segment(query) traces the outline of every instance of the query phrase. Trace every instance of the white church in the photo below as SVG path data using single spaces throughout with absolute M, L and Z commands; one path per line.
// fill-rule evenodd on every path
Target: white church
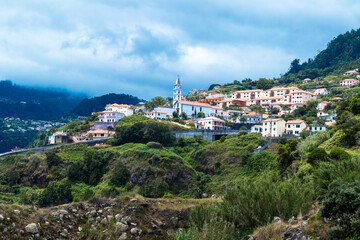
M 174 85 L 173 100 L 173 106 L 174 110 L 178 112 L 179 115 L 183 113 L 184 112 L 188 117 L 197 116 L 198 112 L 203 112 L 205 115 L 205 117 L 211 117 L 213 113 L 214 115 L 223 111 L 221 107 L 211 106 L 210 104 L 197 102 L 195 101 L 188 101 L 182 100 L 182 93 L 180 80 L 179 76 L 178 76 Z

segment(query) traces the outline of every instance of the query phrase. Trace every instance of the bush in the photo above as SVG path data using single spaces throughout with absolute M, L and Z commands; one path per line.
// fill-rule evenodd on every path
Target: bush
M 194 208 L 191 214 L 191 221 L 192 227 L 190 231 L 192 236 L 208 236 L 202 239 L 242 239 L 243 235 L 248 234 L 257 227 L 271 222 L 276 215 L 286 220 L 292 216 L 297 216 L 300 212 L 304 214 L 309 210 L 314 200 L 314 192 L 312 186 L 307 183 L 302 183 L 296 178 L 281 182 L 265 176 L 254 181 L 245 179 L 238 187 L 228 189 L 221 203 L 214 204 L 207 207 L 201 206 Z
M 48 168 L 50 169 L 54 166 L 58 166 L 61 162 L 61 158 L 53 151 L 45 153 L 46 157 L 47 165 L 48 163 Z
M 322 132 L 317 132 L 317 133 L 313 135 L 308 137 L 302 141 L 297 145 L 297 150 L 298 150 L 301 157 L 304 158 L 306 157 L 307 153 L 311 152 L 316 148 L 331 137 L 331 136 L 330 132 L 326 131 Z
M 314 169 L 313 177 L 314 187 L 316 190 L 318 199 L 322 199 L 328 191 L 329 186 L 333 181 L 337 179 L 341 179 L 348 182 L 352 182 L 356 180 L 360 180 L 360 161 L 357 159 L 351 159 L 347 160 L 337 161 L 324 162 L 320 162 L 319 167 Z
M 165 193 L 169 191 L 169 187 L 167 183 L 163 180 L 160 178 L 158 178 L 154 180 L 147 184 L 142 185 L 140 188 L 139 193 L 145 197 L 155 198 L 159 198 L 163 196 L 164 196 Z
M 50 182 L 49 184 L 40 195 L 39 198 L 39 202 L 38 202 L 40 207 L 44 207 L 52 205 L 56 205 L 63 204 L 71 202 L 73 198 L 72 196 L 70 183 L 66 182 Z
M 115 168 L 114 173 L 111 178 L 110 181 L 110 185 L 116 186 L 118 187 L 122 187 L 126 185 L 130 176 L 130 172 L 123 163 L 118 163 Z
M 92 198 L 95 194 L 91 186 L 88 185 L 84 183 L 79 183 L 71 186 L 71 192 L 73 196 L 73 201 L 77 201 L 78 202 L 82 201 L 86 201 Z
M 310 163 L 312 165 L 318 164 L 320 162 L 329 160 L 328 159 L 328 155 L 324 148 L 315 148 L 308 156 L 308 163 Z
M 39 198 L 41 191 L 36 187 L 31 188 L 29 187 L 22 187 L 24 188 L 20 188 L 20 192 L 19 196 L 22 204 L 34 205 L 38 203 L 37 202 Z
M 168 199 L 174 199 L 174 198 L 173 194 L 169 193 L 165 193 L 167 194 L 163 194 L 165 195 L 161 198 Z
M 343 239 L 347 238 L 358 239 L 360 238 L 360 181 L 356 181 L 351 183 L 345 182 L 341 180 L 335 180 L 329 187 L 329 191 L 325 196 L 322 202 L 323 206 L 320 212 L 322 217 L 325 217 L 331 219 L 331 225 L 337 226 L 333 232 L 331 232 L 331 237 L 334 239 Z
M 330 158 L 338 160 L 349 160 L 351 158 L 350 154 L 347 153 L 344 149 L 340 148 L 334 148 L 336 149 L 332 149 L 329 155 Z
M 162 145 L 160 143 L 156 142 L 148 142 L 147 145 L 147 147 L 157 149 L 162 149 Z

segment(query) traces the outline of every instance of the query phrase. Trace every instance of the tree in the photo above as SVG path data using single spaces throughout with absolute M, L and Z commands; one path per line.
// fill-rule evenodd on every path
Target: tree
M 145 103 L 145 108 L 151 110 L 153 110 L 155 107 L 165 105 L 167 101 L 163 97 L 159 96 L 157 96 L 153 98 L 149 101 Z
M 318 162 L 325 161 L 328 159 L 328 155 L 325 149 L 321 148 L 317 147 L 319 148 L 315 148 L 310 154 L 309 152 L 308 159 L 308 163 L 312 164 L 313 165 L 317 164 Z
M 115 167 L 115 171 L 114 173 L 110 180 L 110 184 L 115 186 L 120 187 L 125 186 L 130 176 L 130 172 L 126 167 L 124 164 L 120 163 Z
M 178 112 L 177 111 L 173 111 L 172 116 L 173 114 L 173 118 L 178 118 L 179 116 Z
M 199 112 L 197 115 L 198 118 L 205 118 L 205 114 L 203 112 Z
M 268 79 L 262 78 L 261 78 L 256 82 L 256 86 L 259 90 L 260 89 L 266 90 L 271 88 L 273 84 L 273 81 Z
M 288 72 L 287 74 L 292 73 L 297 73 L 301 70 L 300 61 L 299 59 L 296 59 L 292 61 Z
M 187 118 L 187 114 L 185 112 L 181 112 L 181 116 L 180 114 L 181 118 L 181 119 L 186 120 Z

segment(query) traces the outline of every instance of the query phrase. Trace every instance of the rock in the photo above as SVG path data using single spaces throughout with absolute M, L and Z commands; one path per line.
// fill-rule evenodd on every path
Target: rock
M 293 216 L 292 218 L 288 220 L 288 223 L 291 225 L 297 224 L 298 222 L 298 220 Z
M 254 240 L 254 237 L 250 235 L 248 235 L 246 236 L 241 240 Z
M 69 214 L 67 210 L 62 209 L 58 212 L 60 213 L 58 214 L 67 215 Z
M 203 193 L 202 196 L 202 198 L 208 198 L 208 195 L 205 193 Z
M 0 214 L 0 221 L 2 221 L 6 218 L 4 216 Z
M 103 210 L 98 210 L 97 212 L 100 214 L 104 213 L 103 212 Z
M 122 214 L 116 214 L 115 216 L 115 220 L 118 222 L 122 221 L 120 220 L 125 216 Z
M 108 215 L 107 218 L 109 222 L 113 221 L 114 217 L 113 215 Z
M 280 217 L 274 217 L 274 218 L 273 222 L 276 223 L 281 221 Z
M 216 194 L 212 194 L 211 198 L 212 197 L 213 198 L 217 198 L 217 195 Z
M 129 200 L 131 201 L 130 202 L 134 203 L 138 202 L 138 199 L 134 198 L 133 198 Z
M 124 232 L 128 229 L 128 225 L 125 224 L 120 222 L 117 222 L 115 226 L 115 230 L 116 228 L 115 232 L 118 233 Z
M 285 240 L 307 240 L 312 239 L 307 235 L 306 235 L 302 232 L 300 227 L 296 227 L 298 228 L 290 228 L 285 232 L 282 235 L 282 239 Z
M 78 227 L 78 231 L 81 232 L 82 231 L 82 227 Z
M 20 211 L 19 210 L 15 210 L 13 211 L 15 215 L 20 215 Z
M 26 232 L 33 234 L 39 233 L 38 232 L 38 227 L 36 223 L 32 223 L 28 224 L 25 228 Z
M 128 223 L 129 222 L 131 221 L 131 217 L 129 216 L 124 216 L 121 221 L 124 222 Z
M 128 238 L 126 233 L 122 233 L 120 237 L 119 236 L 119 240 L 127 240 Z
M 173 225 L 177 225 L 179 221 L 178 217 L 172 217 L 171 216 L 170 221 Z
M 135 235 L 139 235 L 137 236 L 141 235 L 142 232 L 143 231 L 137 228 L 133 228 L 130 230 L 131 234 Z
M 106 225 L 108 222 L 109 221 L 105 218 L 101 220 L 101 224 Z
M 50 225 L 50 223 L 46 221 L 45 224 L 46 226 Z

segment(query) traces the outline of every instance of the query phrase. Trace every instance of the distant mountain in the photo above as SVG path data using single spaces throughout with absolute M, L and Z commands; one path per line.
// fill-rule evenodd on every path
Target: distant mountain
M 64 91 L 46 90 L 32 88 L 15 85 L 9 79 L 4 81 L 0 81 L 0 117 L 18 117 L 24 119 L 33 119 L 50 120 L 59 118 L 71 111 L 79 103 L 83 97 L 78 96 Z
M 317 54 L 317 56 L 313 59 L 309 59 L 301 64 L 299 59 L 295 59 L 291 64 L 288 72 L 283 76 L 288 79 L 292 78 L 298 78 L 298 79 L 322 77 L 325 76 L 334 71 L 341 69 L 341 71 L 345 71 L 350 69 L 354 67 L 359 68 L 360 48 L 360 29 L 356 30 L 352 30 L 338 36 L 328 43 L 327 48 Z
M 117 103 L 120 104 L 130 104 L 135 105 L 144 100 L 140 100 L 140 99 L 131 95 L 125 94 L 119 94 L 112 93 L 105 95 L 88 99 L 88 98 L 83 99 L 74 109 L 71 114 L 82 116 L 87 116 L 91 115 L 92 112 L 97 112 L 103 110 L 107 104 Z

